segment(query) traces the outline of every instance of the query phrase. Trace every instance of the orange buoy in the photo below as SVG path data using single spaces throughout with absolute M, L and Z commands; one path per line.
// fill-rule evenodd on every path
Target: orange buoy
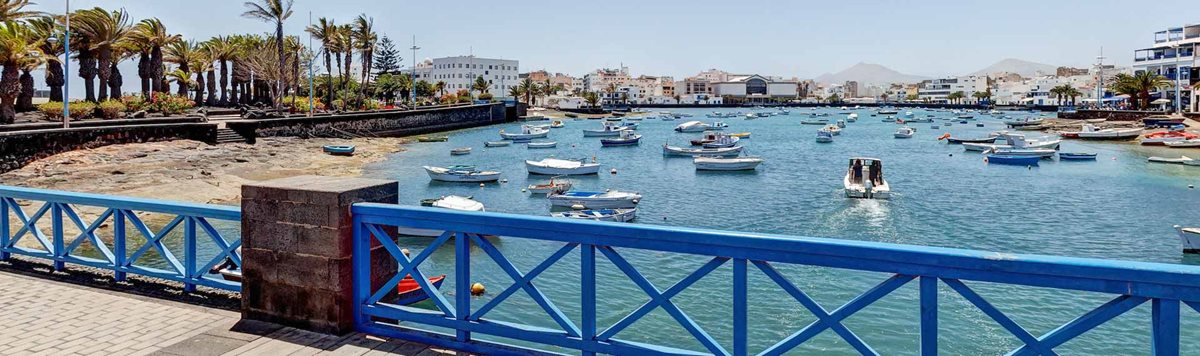
M 938 140 L 940 141 L 943 140 L 947 139 L 951 137 L 951 134 L 949 133 L 944 133 L 943 135 L 939 136 Z
M 483 294 L 487 291 L 486 290 L 483 284 L 477 282 L 471 285 L 471 294 L 474 296 L 478 296 Z

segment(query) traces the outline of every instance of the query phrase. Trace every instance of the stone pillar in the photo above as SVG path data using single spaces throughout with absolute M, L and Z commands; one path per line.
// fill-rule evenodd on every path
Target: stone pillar
M 353 229 L 350 206 L 359 202 L 397 203 L 398 185 L 396 181 L 356 178 L 338 178 L 315 176 L 299 176 L 244 185 L 242 189 L 242 249 L 243 265 L 242 318 L 267 321 L 323 333 L 342 334 L 353 331 L 352 247 Z M 379 286 L 397 270 L 397 263 L 385 253 L 372 253 L 372 268 L 393 273 L 372 273 L 372 285 Z

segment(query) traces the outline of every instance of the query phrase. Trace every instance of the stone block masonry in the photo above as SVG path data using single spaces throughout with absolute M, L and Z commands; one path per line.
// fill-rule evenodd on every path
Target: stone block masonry
M 357 178 L 335 178 L 315 176 L 298 176 L 242 186 L 243 294 L 242 310 L 243 318 L 266 321 L 323 333 L 342 334 L 353 331 L 353 304 L 352 265 L 353 228 L 350 212 L 351 205 L 359 202 L 398 203 L 398 184 L 394 181 Z M 372 265 L 376 271 L 396 271 L 397 262 L 378 246 L 373 246 Z M 372 285 L 377 288 L 391 276 L 386 273 L 373 274 Z
M 342 137 L 347 133 L 369 136 L 402 136 L 423 134 L 496 124 L 515 119 L 509 115 L 503 103 L 492 103 L 488 104 L 451 106 L 405 111 L 396 110 L 301 117 L 254 120 L 232 121 L 227 123 L 227 127 L 246 137 L 270 137 L 285 136 L 308 137 Z
M 216 123 L 171 123 L 169 124 L 148 124 L 121 126 L 89 127 L 24 131 L 0 132 L 0 173 L 16 169 L 36 160 L 60 153 L 80 149 L 85 149 L 117 144 L 165 141 L 184 139 L 211 142 L 215 139 Z

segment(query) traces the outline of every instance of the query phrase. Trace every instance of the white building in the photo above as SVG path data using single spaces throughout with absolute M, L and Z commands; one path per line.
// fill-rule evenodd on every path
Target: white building
M 958 92 L 963 92 L 964 96 L 963 102 L 969 102 L 973 101 L 972 95 L 976 92 L 985 92 L 988 88 L 988 81 L 986 76 L 964 76 L 962 77 L 946 78 L 934 79 L 924 83 L 924 86 L 919 89 L 918 96 L 920 100 L 930 102 L 948 102 L 947 98 L 951 93 Z
M 472 56 L 458 56 L 428 59 L 416 65 L 416 80 L 423 80 L 433 84 L 440 82 L 446 82 L 446 92 L 455 92 L 459 90 L 471 90 L 476 77 L 481 77 L 489 83 L 490 87 L 488 92 L 497 97 L 507 96 L 511 88 L 519 85 L 519 66 L 517 60 L 483 58 Z
M 679 94 L 680 98 L 677 104 L 706 105 L 718 105 L 723 104 L 723 98 L 709 94 L 697 93 L 691 94 Z
M 793 80 L 785 80 L 757 75 L 729 77 L 727 81 L 712 82 L 714 96 L 731 98 L 738 102 L 757 102 L 762 103 L 782 100 L 784 101 L 796 98 L 798 94 L 798 82 Z
M 1200 103 L 1192 99 L 1193 95 L 1191 88 L 1197 83 L 1197 59 L 1194 52 L 1200 44 L 1200 24 L 1193 24 L 1169 29 L 1155 33 L 1154 44 L 1151 48 L 1140 49 L 1135 51 L 1133 68 L 1135 72 L 1147 71 L 1164 76 L 1174 83 L 1179 83 L 1183 111 L 1200 112 Z M 1164 98 L 1175 102 L 1175 86 L 1172 87 L 1152 94 L 1156 98 Z

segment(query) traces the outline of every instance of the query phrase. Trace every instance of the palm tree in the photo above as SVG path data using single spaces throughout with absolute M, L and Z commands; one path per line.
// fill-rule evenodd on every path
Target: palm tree
M 1147 71 L 1141 71 L 1136 73 L 1131 77 L 1132 83 L 1138 90 L 1142 99 L 1142 107 L 1148 108 L 1150 105 L 1150 93 L 1158 90 L 1162 88 L 1170 87 L 1173 84 L 1163 76 Z
M 190 87 L 195 84 L 191 78 L 191 73 L 179 68 L 173 70 L 165 73 L 165 78 L 169 80 L 177 83 L 180 88 L 183 88 L 183 94 L 186 95 L 186 88 Z
M 1072 106 L 1076 105 L 1076 98 L 1083 95 L 1079 90 L 1067 84 L 1067 89 L 1064 94 L 1070 99 L 1070 103 Z
M 193 41 L 176 41 L 166 46 L 165 51 L 165 60 L 172 63 L 177 64 L 177 70 L 190 74 L 194 71 L 189 67 L 196 59 L 199 54 L 198 45 Z M 177 95 L 186 96 L 188 93 L 190 81 L 184 81 L 174 80 L 180 84 Z
M 349 24 L 340 26 L 338 30 L 339 34 L 343 62 L 339 64 L 344 66 L 342 82 L 341 83 L 341 91 L 345 91 L 350 82 L 351 72 L 351 66 L 353 62 L 353 54 L 356 47 L 356 43 L 354 35 L 354 31 L 352 25 Z
M 29 0 L 0 0 L 0 22 L 25 20 L 24 19 L 46 16 L 44 13 L 35 11 L 26 11 L 24 8 L 31 5 L 37 5 Z
M 447 93 L 445 91 L 447 83 L 443 81 L 439 81 L 434 84 L 435 91 L 436 90 L 439 94 L 439 96 L 443 96 Z
M 331 105 L 334 97 L 334 83 L 332 76 L 331 52 L 337 49 L 338 44 L 337 41 L 337 25 L 331 20 L 321 17 L 316 23 L 305 30 L 321 43 L 324 60 L 325 68 L 331 80 L 327 82 L 328 86 L 327 95 L 327 104 Z
M 78 20 L 80 24 L 77 31 L 88 38 L 93 49 L 97 51 L 97 65 L 100 82 L 99 93 L 97 99 L 102 102 L 108 98 L 108 86 L 112 73 L 114 49 L 118 47 L 124 46 L 132 29 L 132 20 L 124 9 L 109 11 L 97 7 L 89 10 L 83 10 Z
M 20 90 L 15 106 L 16 112 L 26 112 L 35 110 L 33 103 L 33 98 L 35 94 L 34 81 L 31 71 L 38 69 L 44 62 L 48 61 L 47 56 L 39 55 L 37 56 L 31 56 L 19 64 L 21 73 L 19 78 Z
M 583 99 L 588 103 L 589 107 L 593 108 L 597 106 L 600 101 L 599 95 L 595 92 L 588 91 L 583 93 Z
M 258 19 L 265 22 L 274 22 L 275 26 L 275 41 L 278 63 L 285 63 L 284 52 L 284 45 L 283 24 L 293 13 L 292 8 L 293 4 L 293 0 L 276 0 L 260 0 L 262 4 L 251 2 L 245 2 L 244 5 L 249 9 L 241 15 L 249 18 Z M 276 87 L 281 89 L 283 85 L 282 79 L 285 75 L 285 68 L 281 65 L 278 69 L 278 76 L 276 82 Z M 274 98 L 275 107 L 278 108 L 280 103 L 280 98 Z
M 77 71 L 77 76 L 84 80 L 85 101 L 96 102 L 95 79 L 97 75 L 97 55 L 91 44 L 93 40 L 85 34 L 79 31 L 78 27 L 81 26 L 81 22 L 77 21 L 72 26 L 71 31 L 73 35 L 70 38 L 71 42 L 69 47 L 76 52 L 76 59 L 79 65 Z M 72 17 L 80 17 L 88 10 L 81 10 L 75 12 Z
M 1134 110 L 1138 109 L 1140 104 L 1139 97 L 1141 93 L 1140 89 L 1136 87 L 1133 78 L 1133 76 L 1125 73 L 1119 73 L 1114 77 L 1114 81 L 1110 84 L 1109 89 L 1111 91 L 1118 94 L 1128 95 L 1131 106 Z
M 526 77 L 526 78 L 522 80 L 518 86 L 520 90 L 521 94 L 525 95 L 525 102 L 529 105 L 533 105 L 532 98 L 536 91 L 537 90 L 536 85 L 530 78 Z
M 50 87 L 50 101 L 62 102 L 64 97 L 62 90 L 64 83 L 64 74 L 61 60 L 57 57 L 64 53 L 64 49 L 63 44 L 59 41 L 49 41 L 48 38 L 55 37 L 62 31 L 61 25 L 55 18 L 48 16 L 43 16 L 26 21 L 37 37 L 41 42 L 40 50 L 46 55 L 45 83 Z
M 488 93 L 490 85 L 488 83 L 482 76 L 477 76 L 471 87 L 472 90 L 479 92 L 479 94 Z
M 131 40 L 139 43 L 148 51 L 147 76 L 150 86 L 149 90 L 145 89 L 145 84 L 143 84 L 143 92 L 165 92 L 170 90 L 164 87 L 164 61 L 163 48 L 181 40 L 181 36 L 177 34 L 169 34 L 161 21 L 156 18 L 141 20 L 135 27 L 131 36 Z M 139 62 L 139 75 L 141 66 Z
M 29 61 L 45 55 L 40 52 L 41 41 L 37 39 L 36 34 L 27 27 L 14 21 L 0 22 L 0 64 L 4 65 L 0 76 L 0 124 L 12 124 L 15 120 L 15 101 L 20 92 L 19 71 L 22 66 Z
M 220 98 L 215 104 L 221 106 L 229 106 L 229 67 L 228 69 L 229 62 L 235 59 L 238 51 L 238 49 L 230 37 L 226 36 L 218 36 L 206 41 L 206 46 L 215 61 L 219 62 L 220 70 Z
M 361 89 L 365 96 L 365 92 L 370 80 L 369 74 L 372 66 L 375 47 L 378 41 L 378 36 L 373 27 L 373 18 L 368 17 L 362 13 L 354 22 L 353 33 L 354 41 L 361 54 Z
M 522 96 L 523 94 L 522 90 L 521 90 L 520 86 L 511 86 L 509 90 L 509 96 L 510 96 L 514 98 L 518 98 Z

